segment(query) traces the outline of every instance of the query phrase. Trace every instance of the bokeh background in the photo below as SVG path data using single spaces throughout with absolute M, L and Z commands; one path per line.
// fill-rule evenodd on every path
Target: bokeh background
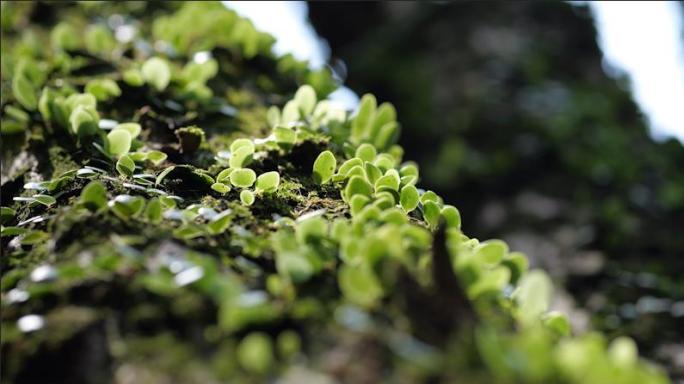
M 575 330 L 600 329 L 611 336 L 631 335 L 644 355 L 665 365 L 675 378 L 684 378 L 684 165 L 684 2 L 614 3 L 558 2 L 362 2 L 358 3 L 300 2 L 276 3 L 226 2 L 227 6 L 252 19 L 258 28 L 273 33 L 278 40 L 276 49 L 310 61 L 311 66 L 330 66 L 346 88 L 331 95 L 338 102 L 352 109 L 362 93 L 369 92 L 397 107 L 406 159 L 420 163 L 423 184 L 460 208 L 466 233 L 479 238 L 501 238 L 530 257 L 534 265 L 548 270 L 560 289 L 555 300 L 556 307 L 570 313 Z

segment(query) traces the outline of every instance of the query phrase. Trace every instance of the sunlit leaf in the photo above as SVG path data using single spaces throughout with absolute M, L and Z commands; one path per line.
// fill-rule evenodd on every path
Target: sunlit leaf
M 316 183 L 321 184 L 328 182 L 331 178 L 335 171 L 337 161 L 333 153 L 329 151 L 324 151 L 318 155 L 313 165 L 313 176 Z

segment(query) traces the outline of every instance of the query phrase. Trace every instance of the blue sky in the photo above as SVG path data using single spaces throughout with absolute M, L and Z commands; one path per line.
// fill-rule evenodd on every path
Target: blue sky
M 588 2 L 595 17 L 599 33 L 598 42 L 604 53 L 605 67 L 609 74 L 618 75 L 625 72 L 630 78 L 634 97 L 647 118 L 653 135 L 657 139 L 675 137 L 684 143 L 684 45 L 681 38 L 683 28 L 678 6 L 675 2 L 618 1 L 614 2 Z M 304 1 L 279 2 L 275 1 L 224 1 L 226 5 L 252 20 L 257 28 L 275 36 L 277 40 L 274 50 L 278 54 L 291 53 L 297 58 L 309 61 L 311 66 L 318 68 L 325 64 L 330 55 L 330 48 L 318 36 L 307 20 L 308 7 Z M 349 109 L 353 109 L 358 101 L 358 96 L 345 87 L 330 96 L 336 102 Z

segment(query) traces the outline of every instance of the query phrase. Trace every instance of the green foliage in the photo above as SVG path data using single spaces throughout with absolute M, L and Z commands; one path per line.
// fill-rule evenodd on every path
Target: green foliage
M 271 37 L 256 31 L 250 23 L 215 3 L 99 3 L 94 7 L 85 2 L 64 7 L 52 4 L 62 22 L 50 31 L 35 27 L 51 40 L 51 52 L 30 54 L 12 44 L 11 55 L 29 55 L 40 68 L 52 68 L 41 77 L 26 63 L 23 76 L 31 83 L 33 97 L 44 83 L 36 114 L 16 95 L 4 106 L 2 119 L 32 127 L 22 157 L 11 153 L 8 160 L 27 159 L 38 144 L 49 145 L 47 156 L 36 156 L 40 166 L 9 176 L 25 185 L 2 210 L 3 269 L 3 351 L 16 353 L 6 380 L 17 379 L 44 356 L 44 344 L 59 349 L 94 329 L 115 310 L 121 315 L 107 325 L 107 337 L 91 339 L 107 355 L 105 368 L 96 363 L 82 374 L 116 366 L 150 372 L 151 381 L 205 382 L 268 381 L 296 370 L 317 371 L 325 380 L 332 377 L 325 355 L 338 350 L 345 358 L 358 357 L 359 347 L 376 346 L 366 359 L 391 381 L 424 382 L 479 377 L 488 382 L 583 382 L 576 368 L 604 378 L 599 362 L 613 372 L 655 384 L 663 377 L 638 359 L 634 345 L 621 339 L 607 347 L 586 337 L 572 338 L 567 317 L 548 310 L 553 285 L 544 271 L 527 272 L 527 259 L 498 240 L 480 241 L 462 234 L 460 212 L 432 191 L 419 194 L 417 165 L 402 162 L 403 150 L 394 144 L 398 131 L 395 108 L 367 94 L 353 118 L 324 98 L 333 82 L 325 72 L 314 72 L 289 57 L 273 58 Z M 131 42 L 112 40 L 110 28 L 97 22 L 114 14 L 159 16 L 136 24 L 140 29 Z M 23 316 L 34 313 L 47 319 L 45 329 L 21 330 Z M 167 58 L 150 56 L 147 41 Z M 282 95 L 295 97 L 274 107 L 263 103 L 282 100 Z M 443 305 L 458 295 L 464 296 L 461 305 Z M 70 23 L 73 10 L 89 17 Z M 474 345 L 459 342 L 474 336 Z M 74 26 L 84 29 L 83 40 Z
M 127 155 L 122 155 L 118 160 L 116 164 L 116 168 L 119 173 L 124 176 L 128 176 L 128 177 L 132 176 L 135 170 L 135 164 L 133 160 Z
M 235 169 L 230 175 L 230 180 L 232 185 L 239 188 L 248 188 L 252 186 L 256 180 L 256 175 L 254 171 L 245 167 L 244 169 Z
M 257 177 L 256 184 L 256 190 L 260 192 L 275 192 L 280 184 L 280 176 L 277 171 L 267 172 L 262 174 Z
M 88 209 L 92 211 L 96 211 L 106 206 L 107 204 L 107 192 L 104 186 L 101 182 L 97 181 L 92 181 L 82 189 L 80 197 L 80 202 Z
M 249 190 L 244 189 L 240 193 L 240 200 L 243 204 L 247 206 L 251 206 L 254 203 L 255 199 L 254 193 Z
M 116 157 L 124 155 L 130 151 L 132 138 L 130 132 L 125 129 L 114 129 L 107 135 L 108 151 L 111 155 Z
M 329 151 L 324 151 L 318 155 L 313 165 L 313 176 L 315 181 L 319 184 L 323 184 L 329 181 L 332 177 L 334 173 L 336 166 L 337 161 L 333 153 Z
M 171 79 L 171 72 L 167 61 L 159 57 L 153 57 L 149 59 L 142 65 L 141 72 L 143 79 L 157 90 L 162 91 L 167 87 Z

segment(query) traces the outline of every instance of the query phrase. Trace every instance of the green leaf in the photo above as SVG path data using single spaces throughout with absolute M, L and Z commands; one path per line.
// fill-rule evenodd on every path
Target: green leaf
M 397 191 L 399 190 L 400 182 L 399 176 L 397 170 L 391 169 L 383 176 L 378 179 L 375 183 L 375 190 L 378 191 L 382 190 L 385 188 L 392 190 Z
M 519 252 L 510 252 L 504 259 L 502 263 L 511 270 L 511 282 L 515 283 L 524 275 L 528 268 L 529 263 L 527 257 L 523 254 Z
M 226 194 L 226 193 L 230 192 L 231 188 L 227 185 L 221 182 L 218 182 L 211 185 L 211 189 L 222 194 Z
M 256 179 L 256 174 L 252 169 L 244 168 L 236 169 L 230 174 L 230 180 L 232 185 L 239 188 L 247 188 L 251 187 L 254 183 Z
M 404 165 L 400 168 L 399 172 L 402 177 L 409 176 L 413 176 L 417 178 L 419 176 L 419 172 L 418 167 L 414 164 L 411 163 Z
M 317 242 L 326 237 L 328 232 L 328 223 L 322 216 L 315 216 L 304 219 L 300 218 L 299 217 L 296 229 L 296 237 L 300 243 L 312 243 Z
M 0 223 L 3 225 L 7 224 L 9 221 L 15 217 L 16 212 L 14 209 L 7 207 L 0 207 Z
M 287 124 L 287 123 L 299 121 L 300 117 L 300 113 L 299 106 L 294 100 L 290 100 L 292 101 L 287 102 L 283 108 L 281 119 L 281 123 Z
M 350 141 L 353 143 L 359 143 L 363 140 L 369 138 L 370 125 L 375 114 L 376 106 L 376 98 L 371 94 L 365 94 L 361 99 L 358 112 L 352 121 L 351 134 Z
M 149 222 L 157 224 L 157 223 L 161 222 L 162 216 L 162 204 L 158 198 L 153 198 L 148 201 L 144 214 L 145 217 Z
M 48 207 L 56 203 L 56 199 L 50 195 L 38 194 L 33 196 L 32 195 L 32 199 L 37 202 Z
M 364 162 L 371 162 L 376 158 L 377 152 L 376 148 L 371 144 L 367 143 L 363 143 L 357 148 L 355 153 L 355 157 L 361 158 Z
M 621 336 L 612 341 L 608 349 L 608 354 L 612 362 L 619 367 L 628 368 L 635 366 L 638 362 L 639 359 L 637 346 L 633 339 L 625 336 Z
M 116 164 L 116 168 L 119 173 L 124 176 L 128 176 L 128 177 L 132 176 L 135 170 L 135 164 L 133 160 L 127 155 L 122 155 L 119 159 Z
M 29 110 L 35 110 L 37 106 L 38 102 L 35 89 L 32 83 L 22 74 L 17 74 L 12 80 L 12 91 L 15 98 L 23 107 Z
M 140 87 L 146 82 L 140 70 L 134 69 L 128 69 L 123 74 L 123 78 L 124 82 L 130 86 L 135 87 Z
M 349 202 L 350 209 L 350 213 L 354 216 L 361 212 L 362 209 L 369 203 L 370 199 L 368 196 L 360 194 L 352 196 Z
M 240 199 L 243 205 L 250 206 L 254 203 L 255 199 L 254 193 L 249 190 L 245 189 L 240 192 Z
M 361 194 L 366 196 L 371 197 L 373 191 L 373 187 L 363 177 L 359 176 L 352 176 L 349 180 L 345 188 L 344 193 L 347 201 L 357 194 Z
M 0 230 L 0 235 L 3 237 L 7 237 L 21 235 L 26 233 L 29 231 L 27 228 L 12 226 L 8 226 L 10 227 L 2 227 Z
M 395 166 L 395 159 L 390 155 L 386 153 L 381 153 L 383 154 L 379 154 L 373 162 L 373 164 L 377 166 L 382 172 L 386 172 L 390 169 L 393 169 Z
M 92 112 L 88 110 L 88 107 L 81 105 L 77 105 L 70 115 L 69 120 L 72 131 L 80 137 L 89 136 L 93 134 L 97 131 L 97 121 Z
M 175 166 L 169 166 L 160 172 L 155 181 L 155 184 L 160 184 L 163 180 L 169 173 L 175 169 Z
M 81 193 L 80 198 L 81 203 L 90 211 L 96 211 L 103 207 L 107 205 L 107 193 L 106 189 L 102 183 L 98 181 L 92 181 L 84 187 Z
M 45 122 L 51 121 L 52 115 L 52 109 L 55 97 L 54 92 L 50 88 L 46 87 L 42 90 L 38 103 L 38 109 Z
M 537 321 L 542 313 L 544 313 L 549 307 L 553 289 L 553 285 L 547 274 L 540 270 L 533 270 L 528 273 L 521 279 L 518 287 L 513 296 L 518 304 L 518 317 L 522 324 L 527 326 L 531 325 Z
M 369 162 L 365 162 L 364 165 L 364 170 L 367 177 L 370 183 L 374 184 L 376 183 L 378 179 L 382 177 L 382 173 L 379 168 L 376 167 L 373 163 Z
M 252 332 L 241 341 L 237 348 L 237 360 L 242 368 L 249 372 L 257 374 L 264 374 L 268 372 L 273 364 L 274 359 L 272 342 L 269 336 L 264 333 L 258 332 Z
M 208 230 L 212 234 L 216 234 L 223 233 L 228 227 L 231 221 L 231 210 L 226 210 L 213 217 L 207 225 Z
M 475 299 L 482 295 L 493 293 L 500 293 L 509 282 L 510 280 L 510 270 L 504 267 L 495 267 L 480 275 L 478 280 L 467 288 L 468 294 L 470 297 Z
M 337 174 L 347 177 L 350 170 L 356 166 L 360 166 L 363 167 L 363 162 L 364 161 L 359 158 L 355 157 L 345 161 L 340 167 Z
M 280 177 L 279 173 L 275 171 L 270 171 L 272 172 L 267 172 L 259 175 L 256 181 L 256 190 L 262 192 L 272 192 L 276 191 L 280 183 Z
M 108 205 L 113 213 L 123 220 L 127 220 L 131 217 L 135 216 L 140 213 L 143 209 L 145 205 L 145 199 L 139 196 L 121 195 L 117 195 L 114 199 L 109 201 Z
M 431 191 L 427 191 L 422 194 L 420 198 L 420 202 L 424 204 L 429 201 L 436 202 L 434 203 L 441 204 L 441 199 L 435 192 Z
M 400 198 L 400 204 L 406 213 L 410 212 L 416 209 L 419 203 L 419 195 L 418 191 L 415 186 L 411 185 L 407 185 L 401 189 Z
M 494 240 L 488 240 L 481 243 L 476 247 L 475 251 L 475 255 L 476 259 L 480 260 L 488 264 L 496 264 L 500 263 L 508 252 L 508 247 L 506 243 L 500 240 L 492 239 Z
M 98 101 L 105 101 L 110 99 L 121 95 L 121 91 L 117 83 L 110 79 L 95 79 L 88 82 L 85 88 L 86 92 L 95 96 Z
M 296 92 L 294 97 L 294 101 L 298 104 L 300 111 L 303 116 L 307 116 L 312 113 L 316 104 L 317 99 L 315 90 L 309 85 L 303 85 Z
M 394 143 L 397 139 L 399 135 L 399 127 L 398 123 L 394 122 L 390 122 L 381 127 L 377 135 L 374 139 L 373 142 L 376 147 L 381 150 L 385 149 Z
M 132 138 L 130 134 L 127 130 L 123 129 L 115 129 L 110 132 L 107 136 L 108 147 L 108 152 L 113 156 L 118 157 L 123 155 L 129 152 L 131 145 Z
M 297 134 L 293 129 L 286 127 L 282 126 L 278 126 L 274 128 L 273 133 L 277 143 L 285 148 L 291 147 L 296 141 Z
M 153 150 L 146 153 L 146 159 L 150 161 L 156 166 L 157 166 L 164 162 L 167 158 L 167 154 L 163 152 L 155 150 Z
M 122 129 L 128 131 L 132 139 L 136 138 L 141 132 L 141 128 L 140 124 L 131 122 L 127 122 L 129 123 L 122 123 L 117 125 L 114 129 L 115 130 Z
M 254 150 L 254 146 L 242 146 L 231 152 L 231 156 L 229 162 L 230 168 L 241 168 L 245 166 L 251 162 Z
M 145 81 L 153 86 L 157 91 L 163 91 L 169 84 L 171 77 L 171 73 L 169 65 L 166 60 L 158 57 L 152 57 L 143 64 L 141 71 L 143 77 Z
M 116 42 L 112 33 L 106 26 L 99 24 L 101 25 L 92 25 L 86 30 L 85 37 L 85 44 L 88 51 L 95 53 L 109 54 L 116 46 Z
M 277 126 L 280 122 L 280 111 L 278 107 L 276 106 L 272 106 L 268 109 L 267 114 L 267 120 L 269 124 L 270 127 L 273 127 Z
M 329 151 L 324 151 L 318 155 L 313 165 L 313 175 L 315 182 L 319 184 L 323 184 L 329 181 L 332 177 L 334 173 L 336 166 L 337 162 L 335 157 L 333 153 Z
M 396 111 L 393 105 L 389 103 L 382 103 L 377 109 L 377 111 L 373 119 L 371 133 L 371 138 L 376 138 L 381 128 L 387 124 L 396 121 Z
M 233 154 L 235 152 L 240 148 L 241 148 L 245 147 L 250 148 L 250 153 L 254 153 L 255 149 L 255 146 L 252 140 L 244 138 L 240 138 L 233 141 L 230 146 L 230 150 Z
M 440 213 L 440 208 L 438 204 L 432 201 L 428 201 L 423 204 L 423 216 L 425 220 L 432 229 L 435 229 L 439 223 Z
M 301 350 L 301 339 L 295 331 L 287 330 L 282 332 L 278 335 L 277 342 L 277 349 L 280 356 L 283 356 L 286 360 L 295 357 L 297 353 Z
M 223 170 L 216 176 L 216 181 L 221 183 L 228 182 L 229 180 L 230 174 L 236 169 L 234 168 L 227 168 Z
M 73 26 L 66 22 L 61 22 L 55 26 L 51 32 L 50 37 L 51 44 L 56 48 L 66 50 L 72 50 L 78 48 L 79 44 L 79 34 Z
M 548 313 L 543 316 L 543 322 L 547 328 L 551 329 L 557 334 L 561 336 L 569 336 L 571 332 L 571 326 L 569 321 L 566 315 L 557 311 L 553 311 Z
M 446 224 L 448 228 L 456 228 L 460 229 L 461 225 L 461 218 L 459 210 L 455 207 L 450 205 L 446 205 L 442 208 L 441 213 L 442 217 L 444 217 Z
M 373 307 L 382 296 L 383 294 L 382 288 L 372 271 L 362 265 L 358 267 L 348 265 L 344 265 L 339 269 L 338 276 L 338 282 L 340 289 L 347 300 L 363 307 Z

